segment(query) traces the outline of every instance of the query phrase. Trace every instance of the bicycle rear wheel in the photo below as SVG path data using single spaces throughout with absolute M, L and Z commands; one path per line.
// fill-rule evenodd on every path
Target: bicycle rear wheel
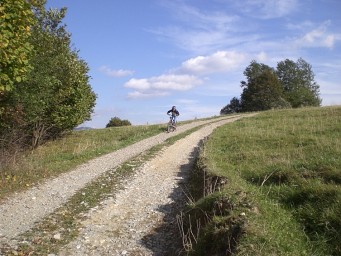
M 168 133 L 174 131 L 175 129 L 175 127 L 170 123 L 169 122 L 167 129 L 167 131 Z

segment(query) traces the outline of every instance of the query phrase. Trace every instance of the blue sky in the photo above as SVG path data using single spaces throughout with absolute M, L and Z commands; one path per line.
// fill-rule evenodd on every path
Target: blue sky
M 48 0 L 47 7 L 56 8 L 67 7 L 68 11 L 64 21 L 72 37 L 73 47 L 79 51 L 79 56 L 87 62 L 90 68 L 91 85 L 98 98 L 92 119 L 81 125 L 96 128 L 104 128 L 111 118 L 116 116 L 122 119 L 128 119 L 133 125 L 163 123 L 167 122 L 166 112 L 175 104 L 180 112 L 179 120 L 184 120 L 219 115 L 221 108 L 228 104 L 233 97 L 240 97 L 241 92 L 240 81 L 245 80 L 243 72 L 252 60 L 274 67 L 281 61 L 288 59 L 295 61 L 301 57 L 311 65 L 315 74 L 315 80 L 320 86 L 320 94 L 323 106 L 332 105 L 341 105 L 341 86 L 340 82 L 341 66 L 341 1 L 335 0 L 149 0 Z

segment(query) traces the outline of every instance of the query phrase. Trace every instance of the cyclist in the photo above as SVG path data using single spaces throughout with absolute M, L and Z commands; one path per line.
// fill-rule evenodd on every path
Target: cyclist
M 176 106 L 172 106 L 172 108 L 168 111 L 167 112 L 168 115 L 171 115 L 171 120 L 174 126 L 176 123 L 176 117 L 179 116 L 179 112 L 176 108 Z

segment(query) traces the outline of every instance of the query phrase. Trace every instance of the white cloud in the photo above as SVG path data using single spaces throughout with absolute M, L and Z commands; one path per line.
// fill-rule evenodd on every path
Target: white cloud
M 261 53 L 256 54 L 256 60 L 260 62 L 266 62 L 268 58 L 266 53 L 263 51 L 259 52 Z
M 208 56 L 199 56 L 190 59 L 183 62 L 179 70 L 181 72 L 189 73 L 198 75 L 202 75 L 216 73 L 228 72 L 233 69 L 240 66 L 240 65 L 245 59 L 245 55 L 242 53 L 238 53 L 234 51 L 220 51 Z
M 202 80 L 195 76 L 191 75 L 187 75 L 183 74 L 184 75 L 170 74 L 165 74 L 156 77 L 137 79 L 133 78 L 126 82 L 124 86 L 127 88 L 131 88 L 137 90 L 134 92 L 129 94 L 128 98 L 144 98 L 149 97 L 162 96 L 167 95 L 169 91 L 185 91 L 191 89 L 196 86 L 201 84 Z
M 129 70 L 125 70 L 121 69 L 117 70 L 112 69 L 106 66 L 102 66 L 98 69 L 102 72 L 107 75 L 111 77 L 123 77 L 132 75 L 134 72 L 135 71 Z
M 330 24 L 330 21 L 327 21 L 322 24 L 316 28 L 310 31 L 305 34 L 300 38 L 296 40 L 296 45 L 300 46 L 301 47 L 320 47 L 333 48 L 336 41 L 340 40 L 339 35 L 336 35 L 328 32 L 327 29 Z
M 202 11 L 192 6 L 184 4 L 184 1 L 177 1 L 171 0 L 173 1 L 169 1 L 163 2 L 163 5 L 172 11 L 173 15 L 175 15 L 176 19 L 182 21 L 191 27 L 203 30 L 211 30 L 212 27 L 219 28 L 224 28 L 224 30 L 235 30 L 234 26 L 232 25 L 234 21 L 238 20 L 240 18 L 234 14 L 230 15 L 223 12 L 221 10 L 217 11 Z
M 299 9 L 298 2 L 297 0 L 250 0 L 246 1 L 238 2 L 238 5 L 240 5 L 241 10 L 250 15 L 250 16 L 254 16 L 263 19 L 279 18 L 285 16 L 298 9 Z
M 186 91 L 204 83 L 204 80 L 209 80 L 209 77 L 200 77 L 202 76 L 217 73 L 227 73 L 237 68 L 239 68 L 246 58 L 244 54 L 233 51 L 219 51 L 207 56 L 198 56 L 187 60 L 182 63 L 180 67 L 169 71 L 168 73 L 148 78 L 132 78 L 124 84 L 124 87 L 134 89 L 134 92 L 129 93 L 128 97 L 133 99 L 140 98 L 144 98 L 162 96 L 168 95 L 169 91 Z
M 236 25 L 240 20 L 240 17 L 234 14 L 230 15 L 225 12 L 221 9 L 217 11 L 200 10 L 191 6 L 187 5 L 182 1 L 175 1 L 164 1 L 163 5 L 172 11 L 172 13 L 175 17 L 175 21 L 172 25 L 152 29 L 148 31 L 157 35 L 174 44 L 178 47 L 187 51 L 204 54 L 219 49 L 221 45 L 227 44 L 234 45 L 240 41 L 230 34 L 235 32 L 240 33 L 242 28 Z M 182 26 L 174 25 L 177 24 L 180 22 Z
M 134 92 L 129 93 L 128 97 L 133 99 L 155 97 L 168 95 L 170 91 L 187 91 L 210 80 L 209 75 L 217 73 L 230 73 L 238 69 L 244 64 L 246 57 L 244 54 L 233 51 L 219 51 L 210 55 L 194 57 L 183 62 L 179 67 L 169 71 L 169 72 L 161 75 L 148 78 L 132 78 L 124 84 L 124 87 L 134 89 Z M 212 89 L 214 85 L 207 85 Z
M 157 91 L 146 93 L 148 92 L 135 91 L 134 92 L 128 93 L 128 94 L 127 98 L 132 99 L 143 99 L 156 97 L 160 97 L 169 95 L 169 93 L 167 92 L 163 92 Z
M 222 45 L 235 45 L 241 42 L 241 40 L 249 40 L 251 36 L 245 36 L 240 38 L 234 36 L 229 32 L 222 28 L 216 28 L 213 26 L 209 29 L 188 28 L 172 26 L 172 27 L 161 28 L 152 30 L 149 31 L 161 37 L 167 42 L 171 42 L 179 48 L 189 52 L 198 53 L 208 53 L 220 49 Z
M 124 86 L 128 88 L 132 88 L 140 90 L 146 90 L 151 89 L 151 84 L 148 79 L 137 79 L 133 78 L 126 82 Z

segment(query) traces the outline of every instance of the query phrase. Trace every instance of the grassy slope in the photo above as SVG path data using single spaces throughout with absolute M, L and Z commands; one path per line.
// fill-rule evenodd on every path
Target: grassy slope
M 228 178 L 228 183 L 224 189 L 198 201 L 190 211 L 200 208 L 208 212 L 212 221 L 203 231 L 194 255 L 204 255 L 213 251 L 211 247 L 220 248 L 220 252 L 230 251 L 238 255 L 341 255 L 341 225 L 341 111 L 341 107 L 326 107 L 263 112 L 252 118 L 244 119 L 217 129 L 205 144 L 200 161 L 211 174 Z M 224 237 L 223 241 L 218 241 L 220 237 Z

